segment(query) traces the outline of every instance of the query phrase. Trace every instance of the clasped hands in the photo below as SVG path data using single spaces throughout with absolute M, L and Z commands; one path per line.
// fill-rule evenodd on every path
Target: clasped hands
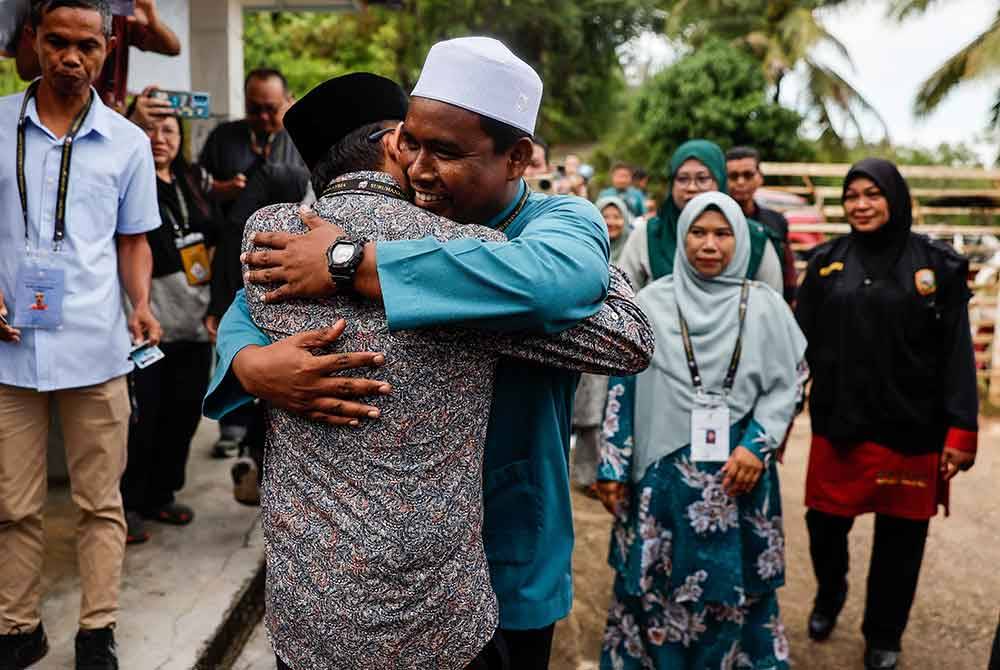
M 737 446 L 719 472 L 724 474 L 722 485 L 727 494 L 734 497 L 748 493 L 753 490 L 759 480 L 764 468 L 764 463 L 748 449 L 742 446 Z M 613 515 L 617 515 L 627 495 L 628 483 L 611 481 L 597 481 L 596 486 L 596 493 L 606 510 Z

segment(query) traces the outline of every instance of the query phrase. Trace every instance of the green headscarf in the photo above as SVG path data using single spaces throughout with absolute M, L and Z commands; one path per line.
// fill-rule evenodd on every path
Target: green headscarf
M 651 272 L 654 280 L 672 273 L 677 244 L 677 225 L 681 211 L 675 203 L 672 194 L 674 176 L 683 163 L 690 159 L 695 159 L 705 165 L 717 182 L 717 190 L 725 193 L 728 187 L 725 155 L 718 145 L 710 141 L 702 139 L 695 139 L 684 143 L 672 155 L 670 163 L 667 196 L 658 213 L 647 225 L 648 246 Z

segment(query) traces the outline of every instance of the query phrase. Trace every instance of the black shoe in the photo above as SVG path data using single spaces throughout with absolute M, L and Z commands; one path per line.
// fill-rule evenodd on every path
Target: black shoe
M 829 638 L 835 628 L 838 616 L 846 600 L 847 594 L 847 587 L 846 582 L 843 589 L 831 606 L 821 605 L 818 597 L 809 618 L 808 625 L 808 633 L 810 638 L 815 641 L 823 641 Z
M 76 663 L 76 670 L 118 670 L 118 665 L 115 642 L 112 627 L 90 630 L 80 629 L 77 634 L 75 641 Z
M 234 486 L 233 490 L 235 500 L 243 505 L 252 506 L 260 506 L 259 474 L 256 464 L 250 457 L 240 457 L 230 470 Z
M 131 545 L 144 543 L 150 539 L 150 533 L 146 530 L 144 520 L 141 514 L 137 511 L 126 511 L 125 515 L 127 528 L 126 544 Z
M 897 666 L 900 652 L 896 651 L 866 647 L 864 658 L 865 670 L 895 670 Z
M 43 627 L 41 622 L 32 632 L 0 635 L 0 670 L 22 670 L 37 662 L 45 656 L 49 649 L 48 642 Z

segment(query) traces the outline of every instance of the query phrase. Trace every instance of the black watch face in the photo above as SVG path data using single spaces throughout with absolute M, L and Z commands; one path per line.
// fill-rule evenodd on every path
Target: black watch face
M 343 265 L 349 262 L 353 257 L 355 252 L 355 248 L 353 244 L 338 244 L 333 248 L 331 256 L 331 261 L 333 265 Z

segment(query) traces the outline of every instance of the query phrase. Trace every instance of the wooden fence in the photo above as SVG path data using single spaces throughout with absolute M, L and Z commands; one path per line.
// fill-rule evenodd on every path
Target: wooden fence
M 958 250 L 971 258 L 969 284 L 974 294 L 970 302 L 970 318 L 976 351 L 976 363 L 980 381 L 987 387 L 989 403 L 1000 406 L 1000 345 L 996 341 L 997 325 L 1000 320 L 1000 266 L 988 281 L 975 283 L 974 278 L 1000 249 L 995 243 L 1000 237 L 1000 225 L 996 225 L 1000 214 L 1000 170 L 930 166 L 900 166 L 900 170 L 909 183 L 913 202 L 914 230 L 951 243 L 960 242 Z M 791 232 L 823 233 L 829 237 L 849 232 L 840 202 L 843 178 L 851 167 L 846 164 L 765 163 L 761 167 L 768 181 L 767 188 L 802 196 L 815 212 L 820 223 L 791 223 Z M 798 251 L 807 250 L 801 245 L 792 245 Z M 803 270 L 805 263 L 800 261 L 798 269 Z

